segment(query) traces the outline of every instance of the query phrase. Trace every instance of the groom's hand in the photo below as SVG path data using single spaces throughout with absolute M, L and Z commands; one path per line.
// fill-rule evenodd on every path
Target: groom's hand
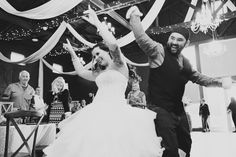
M 137 16 L 143 16 L 143 15 L 140 11 L 137 6 L 131 6 L 133 7 L 129 8 L 126 14 L 126 19 L 130 19 L 130 17 L 134 15 Z

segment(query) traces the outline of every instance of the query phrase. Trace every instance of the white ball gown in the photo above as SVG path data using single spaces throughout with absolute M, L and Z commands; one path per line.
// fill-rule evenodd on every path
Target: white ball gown
M 162 152 L 160 144 L 161 139 L 156 135 L 154 123 L 153 121 L 156 115 L 155 113 L 147 109 L 134 108 L 127 104 L 125 98 L 125 92 L 128 81 L 126 77 L 119 72 L 114 70 L 107 70 L 100 74 L 96 79 L 96 83 L 98 87 L 98 91 L 92 103 L 88 105 L 60 123 L 59 126 L 61 130 L 57 139 L 53 143 L 43 150 L 47 157 L 157 157 L 161 156 Z

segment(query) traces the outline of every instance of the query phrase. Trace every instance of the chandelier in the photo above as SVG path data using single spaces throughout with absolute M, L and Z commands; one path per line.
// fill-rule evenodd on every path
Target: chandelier
M 105 19 L 101 22 L 108 30 L 109 31 L 114 35 L 115 35 L 115 27 L 113 27 L 111 23 L 107 21 L 107 17 L 102 18 Z M 98 29 L 98 31 L 99 31 L 99 30 Z
M 210 1 L 212 0 L 202 0 L 201 10 L 196 13 L 195 19 L 191 24 L 191 29 L 194 33 L 198 33 L 200 31 L 205 33 L 206 34 L 209 28 L 211 31 L 215 31 L 216 29 L 222 21 L 220 18 L 220 16 L 215 10 L 215 0 L 213 0 L 213 2 Z M 219 10 L 219 8 L 216 9 Z M 218 6 L 221 7 L 223 6 Z M 220 0 L 219 2 L 221 2 Z

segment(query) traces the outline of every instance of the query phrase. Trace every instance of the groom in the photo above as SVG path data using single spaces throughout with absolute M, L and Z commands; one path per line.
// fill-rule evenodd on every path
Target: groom
M 162 137 L 162 146 L 166 148 L 162 157 L 180 157 L 179 149 L 183 150 L 187 157 L 190 157 L 191 143 L 192 143 L 188 121 L 183 105 L 182 99 L 185 88 L 185 85 L 189 80 L 200 85 L 209 87 L 210 86 L 230 88 L 225 83 L 218 79 L 211 78 L 203 75 L 192 68 L 190 62 L 180 53 L 188 44 L 190 35 L 187 29 L 181 27 L 172 31 L 165 46 L 160 43 L 151 39 L 145 32 L 142 26 L 140 18 L 143 15 L 135 5 L 127 11 L 126 18 L 130 19 L 130 24 L 138 45 L 148 57 L 150 70 L 149 75 L 149 82 L 148 97 L 149 101 L 148 108 L 157 113 L 157 116 L 155 120 L 155 124 L 157 135 Z

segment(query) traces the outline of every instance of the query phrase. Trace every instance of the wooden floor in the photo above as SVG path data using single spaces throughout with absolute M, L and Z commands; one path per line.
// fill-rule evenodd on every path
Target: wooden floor
M 193 132 L 191 133 L 192 139 L 193 143 L 192 141 L 191 157 L 236 157 L 236 133 L 226 132 L 209 132 L 203 133 L 205 132 L 196 131 L 198 132 Z M 41 157 L 42 155 L 39 151 L 37 154 L 37 157 Z
M 192 142 L 191 157 L 236 157 L 236 133 L 226 132 L 206 132 L 206 133 L 198 131 L 194 132 L 191 133 L 192 138 Z M 36 153 L 36 157 L 41 157 L 43 156 L 42 151 L 39 151 L 39 149 Z M 4 156 L 1 153 L 0 157 Z
M 207 133 L 199 132 L 193 132 L 191 133 L 192 137 L 192 144 L 191 157 L 236 157 L 236 133 L 226 132 L 205 132 Z

